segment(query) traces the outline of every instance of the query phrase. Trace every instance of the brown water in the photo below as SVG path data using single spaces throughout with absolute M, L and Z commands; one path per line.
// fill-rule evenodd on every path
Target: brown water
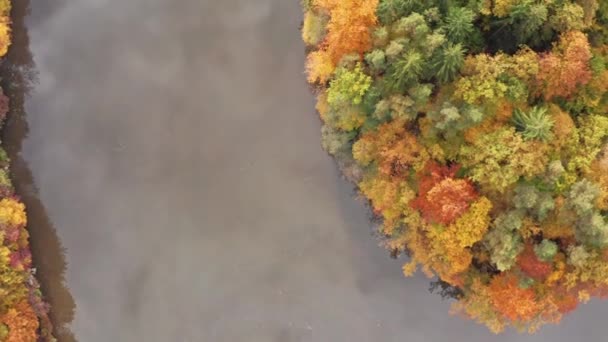
M 14 109 L 5 139 L 9 145 L 17 186 L 28 206 L 35 261 L 57 325 L 69 327 L 76 340 L 84 342 L 111 341 L 341 342 L 402 341 L 415 342 L 466 341 L 603 341 L 608 332 L 603 320 L 608 314 L 608 303 L 591 303 L 567 318 L 559 328 L 551 326 L 532 338 L 508 333 L 497 338 L 473 323 L 448 315 L 448 303 L 429 293 L 427 278 L 402 279 L 399 261 L 391 260 L 372 237 L 364 206 L 353 197 L 352 187 L 341 180 L 332 161 L 319 148 L 319 122 L 314 112 L 314 100 L 303 77 L 304 52 L 297 32 L 301 17 L 297 0 L 129 0 L 31 1 L 32 13 L 23 21 L 28 1 L 15 0 L 17 39 L 9 57 L 11 75 L 2 82 L 11 84 Z M 72 341 L 69 331 L 60 328 L 60 341 Z M 23 103 L 29 83 L 34 87 Z

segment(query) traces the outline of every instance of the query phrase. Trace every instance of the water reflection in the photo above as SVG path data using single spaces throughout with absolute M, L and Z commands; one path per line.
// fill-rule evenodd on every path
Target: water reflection
M 6 58 L 2 62 L 1 85 L 11 102 L 11 108 L 3 135 L 4 146 L 12 160 L 11 175 L 16 191 L 21 197 L 27 207 L 28 215 L 28 229 L 31 236 L 30 240 L 33 256 L 33 260 L 45 299 L 51 304 L 50 318 L 54 326 L 54 335 L 59 341 L 66 342 L 77 341 L 67 327 L 74 317 L 75 304 L 73 299 L 65 285 L 64 273 L 66 269 L 66 263 L 63 249 L 53 226 L 40 199 L 31 171 L 21 155 L 22 143 L 28 132 L 27 114 L 24 109 L 24 102 L 27 98 L 29 93 L 36 84 L 36 74 L 33 58 L 29 48 L 29 38 L 24 18 L 29 14 L 30 0 L 13 1 L 12 17 L 13 21 L 13 43 Z

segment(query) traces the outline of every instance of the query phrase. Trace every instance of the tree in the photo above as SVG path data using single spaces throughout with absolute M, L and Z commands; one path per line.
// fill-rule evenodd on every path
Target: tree
M 543 171 L 547 160 L 547 146 L 536 142 L 527 142 L 511 128 L 503 128 L 480 138 L 471 145 L 464 145 L 459 152 L 464 167 L 470 168 L 469 175 L 471 179 L 490 190 L 503 192 L 522 177 L 529 178 Z
M 433 67 L 436 76 L 440 82 L 445 83 L 452 81 L 460 70 L 464 63 L 464 57 L 465 51 L 461 44 L 452 45 L 454 44 L 450 44 L 443 48 L 434 61 Z
M 554 48 L 552 52 L 543 56 L 540 61 L 540 70 L 537 76 L 538 87 L 537 93 L 542 94 L 546 101 L 558 96 L 567 98 L 574 94 L 578 86 L 587 84 L 591 78 L 590 62 L 591 58 L 591 53 L 589 43 L 585 34 L 577 31 L 573 31 L 563 34 L 560 38 L 559 42 Z
M 319 50 L 321 51 L 315 51 L 309 54 L 307 58 L 306 66 L 306 70 L 308 74 L 307 80 L 311 83 L 315 83 L 318 82 L 322 84 L 326 83 L 330 78 L 334 71 L 335 65 L 332 60 L 330 55 L 325 51 Z
M 553 268 L 551 263 L 540 260 L 536 254 L 533 247 L 530 245 L 526 245 L 522 253 L 518 255 L 517 264 L 524 274 L 538 281 L 543 281 L 553 272 Z
M 325 48 L 331 58 L 332 62 L 337 64 L 343 56 L 353 53 L 357 53 L 361 54 L 367 51 L 371 46 L 371 29 L 377 24 L 376 9 L 378 5 L 378 0 L 371 0 L 362 2 L 358 0 L 315 0 L 315 3 L 319 8 L 328 12 L 330 17 L 327 27 L 327 34 L 325 44 Z
M 449 12 L 445 20 L 444 29 L 449 40 L 454 43 L 463 43 L 467 41 L 474 32 L 475 30 L 473 23 L 475 16 L 474 12 L 464 7 L 452 7 Z
M 359 62 L 353 70 L 349 70 L 343 67 L 341 67 L 336 70 L 335 77 L 330 83 L 327 94 L 327 100 L 330 107 L 337 109 L 341 107 L 347 107 L 351 105 L 360 105 L 365 94 L 370 89 L 372 78 L 364 73 Z
M 302 31 L 302 38 L 305 43 L 312 46 L 318 45 L 321 42 L 325 35 L 325 31 L 327 18 L 324 16 L 317 14 L 313 11 L 309 11 L 305 13 Z
M 513 117 L 513 121 L 515 125 L 525 139 L 537 139 L 543 141 L 549 140 L 552 136 L 552 129 L 554 122 L 547 114 L 547 108 L 535 107 L 526 113 L 520 109 L 516 109 Z
M 14 342 L 37 341 L 37 330 L 39 326 L 38 319 L 34 311 L 27 301 L 22 301 L 13 308 L 9 309 L 7 313 L 3 315 L 0 319 L 7 328 L 8 333 L 4 341 L 9 342 Z
M 421 211 L 424 218 L 430 223 L 438 223 L 446 225 L 451 223 L 465 212 L 469 206 L 478 196 L 474 187 L 469 181 L 462 179 L 453 179 L 459 167 L 449 167 L 441 166 L 431 161 L 418 176 L 420 182 L 418 186 L 419 191 L 419 195 L 412 203 L 413 207 Z
M 489 290 L 492 304 L 497 311 L 506 318 L 513 321 L 528 321 L 534 318 L 540 311 L 537 303 L 535 299 L 535 294 L 532 288 L 525 289 L 520 287 L 518 278 L 512 273 L 504 273 L 493 278 L 490 284 Z

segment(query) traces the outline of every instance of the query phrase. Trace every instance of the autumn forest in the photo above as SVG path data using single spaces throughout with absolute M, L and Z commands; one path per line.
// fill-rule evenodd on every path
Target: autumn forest
M 54 341 L 51 331 L 51 324 L 48 315 L 49 307 L 43 300 L 39 285 L 35 277 L 35 272 L 32 265 L 32 256 L 29 244 L 29 234 L 26 228 L 27 220 L 25 206 L 17 195 L 11 181 L 9 169 L 10 161 L 4 149 L 0 148 L 0 341 L 11 342 L 27 342 L 40 340 L 47 341 Z M 0 58 L 5 59 L 11 44 L 11 0 L 0 0 Z M 0 125 L 6 120 L 10 105 L 9 97 L 0 88 Z
M 455 299 L 451 311 L 484 324 L 495 333 L 511 327 L 532 333 L 544 324 L 556 322 L 592 297 L 608 297 L 608 2 L 595 0 L 304 0 L 302 37 L 307 46 L 306 75 L 318 98 L 316 107 L 323 123 L 322 146 L 336 159 L 344 175 L 356 185 L 382 223 L 378 230 L 387 249 L 404 257 L 403 273 L 408 277 L 419 270 L 431 278 L 437 277 L 444 293 Z

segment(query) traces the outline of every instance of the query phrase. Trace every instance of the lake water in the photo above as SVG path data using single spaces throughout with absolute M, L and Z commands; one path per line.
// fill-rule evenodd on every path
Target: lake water
M 337 173 L 334 163 L 320 148 L 320 123 L 314 111 L 314 98 L 303 78 L 304 50 L 298 34 L 301 17 L 298 0 L 75 0 L 15 1 L 15 38 L 2 84 L 12 84 L 13 113 L 4 140 L 13 159 L 13 177 L 28 207 L 35 261 L 45 293 L 53 307 L 52 315 L 61 341 L 101 342 L 112 341 L 327 342 L 560 341 L 603 341 L 608 333 L 608 303 L 593 302 L 566 318 L 560 327 L 548 327 L 532 337 L 513 333 L 495 336 L 479 325 L 448 315 L 449 303 L 428 292 L 429 280 L 421 276 L 405 280 L 400 273 L 401 260 L 392 260 L 373 237 L 364 205 Z

